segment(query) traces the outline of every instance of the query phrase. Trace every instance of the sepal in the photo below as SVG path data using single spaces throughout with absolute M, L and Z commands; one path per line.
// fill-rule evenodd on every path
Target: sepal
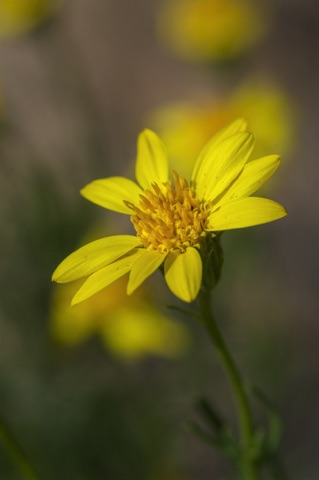
M 221 244 L 221 232 L 216 234 L 211 234 L 206 236 L 204 241 L 200 249 L 201 258 L 202 258 L 203 267 L 202 288 L 209 290 L 214 289 L 220 279 L 221 275 L 224 258 L 223 252 Z

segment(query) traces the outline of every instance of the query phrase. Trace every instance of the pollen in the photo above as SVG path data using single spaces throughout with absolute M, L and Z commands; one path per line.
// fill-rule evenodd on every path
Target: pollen
M 131 219 L 138 236 L 146 248 L 163 252 L 167 252 L 177 250 L 184 253 L 188 247 L 195 246 L 199 246 L 202 239 L 205 235 L 205 226 L 208 215 L 208 205 L 196 198 L 195 192 L 184 178 L 173 172 L 173 182 L 167 182 L 160 187 L 157 183 L 152 183 L 152 190 L 145 190 L 143 195 L 140 195 L 140 201 L 138 206 L 125 202 L 132 211 Z

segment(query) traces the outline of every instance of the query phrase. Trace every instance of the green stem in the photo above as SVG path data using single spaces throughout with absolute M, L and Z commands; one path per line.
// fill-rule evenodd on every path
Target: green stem
M 14 463 L 19 470 L 23 477 L 28 480 L 39 480 L 33 468 L 30 464 L 23 451 L 16 441 L 13 437 L 8 428 L 0 417 L 0 442 L 11 457 Z
M 220 332 L 215 320 L 211 305 L 210 292 L 208 291 L 201 291 L 199 297 L 199 301 L 202 318 L 207 328 L 216 351 L 217 356 L 227 375 L 232 391 L 237 410 L 240 433 L 241 455 L 241 471 L 243 480 L 257 480 L 257 470 L 256 463 L 250 453 L 253 442 L 254 430 L 253 425 L 253 421 L 248 400 L 245 393 L 241 376 Z

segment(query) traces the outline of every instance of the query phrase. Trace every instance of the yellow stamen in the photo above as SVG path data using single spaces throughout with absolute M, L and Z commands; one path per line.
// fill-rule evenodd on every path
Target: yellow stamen
M 174 250 L 185 251 L 187 247 L 194 246 L 199 246 L 201 238 L 205 235 L 205 226 L 208 214 L 208 205 L 196 198 L 195 193 L 186 180 L 173 171 L 173 183 L 167 182 L 161 187 L 155 183 L 152 184 L 153 191 L 147 189 L 140 197 L 139 207 L 128 202 L 125 203 L 133 212 L 131 219 L 137 233 L 146 248 L 167 252 Z

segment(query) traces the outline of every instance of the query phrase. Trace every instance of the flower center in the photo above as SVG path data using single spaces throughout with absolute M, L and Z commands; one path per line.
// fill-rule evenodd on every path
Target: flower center
M 205 225 L 208 214 L 208 205 L 196 198 L 194 190 L 189 185 L 187 181 L 175 172 L 173 172 L 174 179 L 173 183 L 167 181 L 161 189 L 156 183 L 151 184 L 153 191 L 149 190 L 145 190 L 143 195 L 140 195 L 140 205 L 136 206 L 130 203 L 125 202 L 133 212 L 131 219 L 138 236 L 146 248 L 166 252 L 174 250 L 179 250 L 183 253 L 189 246 L 199 246 L 201 238 L 205 235 Z

